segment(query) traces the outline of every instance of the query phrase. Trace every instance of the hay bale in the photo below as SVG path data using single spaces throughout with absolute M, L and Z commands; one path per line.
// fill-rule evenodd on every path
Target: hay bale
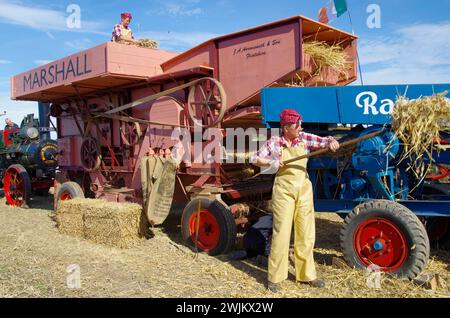
M 96 243 L 123 248 L 127 248 L 133 246 L 142 238 L 147 236 L 147 232 L 148 226 L 140 205 L 132 203 L 117 203 L 94 199 L 81 199 L 78 198 L 66 201 L 62 201 L 58 204 L 56 213 L 57 225 L 60 232 L 67 235 L 79 237 L 87 239 Z
M 59 232 L 71 236 L 80 237 L 84 237 L 83 214 L 83 210 L 81 209 L 73 208 L 73 205 L 69 204 L 66 204 L 66 201 L 61 201 L 57 206 L 56 221 Z

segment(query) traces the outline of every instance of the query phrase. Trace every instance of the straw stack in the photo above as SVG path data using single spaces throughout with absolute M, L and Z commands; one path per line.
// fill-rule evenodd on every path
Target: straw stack
M 335 71 L 342 75 L 346 75 L 348 70 L 350 67 L 347 55 L 341 46 L 337 44 L 330 45 L 325 42 L 317 41 L 312 41 L 303 43 L 304 53 L 309 54 L 312 58 L 316 66 L 316 71 L 313 75 L 318 75 L 322 72 L 323 68 L 328 66 Z
M 416 177 L 420 178 L 427 172 L 424 163 L 425 158 L 432 158 L 432 153 L 441 151 L 434 143 L 440 139 L 440 131 L 450 131 L 450 103 L 446 96 L 447 92 L 441 93 L 412 100 L 410 100 L 403 96 L 397 98 L 392 116 L 392 128 L 395 133 L 393 138 L 399 138 L 404 148 L 400 162 L 406 160 L 410 162 L 409 170 L 411 170 L 415 173 Z
M 57 227 L 61 233 L 87 239 L 96 243 L 123 248 L 133 247 L 140 239 L 146 236 L 147 226 L 146 220 L 142 213 L 142 208 L 140 205 L 131 203 L 120 203 L 108 202 L 103 200 L 83 199 L 76 198 L 71 200 L 63 201 L 58 203 L 56 214 Z
M 138 45 L 141 47 L 149 48 L 153 48 L 155 49 L 159 47 L 159 43 L 156 41 L 150 39 L 144 38 L 138 40 Z

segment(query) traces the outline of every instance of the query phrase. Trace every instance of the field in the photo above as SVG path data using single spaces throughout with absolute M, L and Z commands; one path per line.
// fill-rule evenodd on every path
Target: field
M 258 265 L 254 259 L 242 261 L 229 261 L 226 256 L 212 257 L 205 254 L 197 254 L 182 244 L 179 226 L 179 218 L 171 218 L 162 227 L 151 230 L 154 236 L 129 249 L 110 248 L 59 234 L 52 217 L 53 210 L 48 198 L 36 198 L 33 203 L 34 209 L 20 209 L 7 206 L 3 197 L 0 202 L 0 297 L 230 297 L 234 298 L 245 297 L 397 297 L 450 297 L 450 252 L 433 249 L 427 272 L 438 272 L 444 283 L 433 292 L 407 281 L 402 281 L 383 274 L 380 289 L 368 288 L 365 272 L 351 269 L 339 269 L 332 266 L 332 257 L 342 257 L 339 246 L 339 231 L 342 220 L 336 214 L 317 214 L 317 236 L 315 254 L 319 274 L 326 280 L 327 286 L 321 290 L 294 283 L 292 275 L 283 285 L 283 290 L 280 294 L 274 295 L 265 290 L 266 269 Z M 67 287 L 68 267 L 72 263 L 80 266 L 81 289 L 71 289 Z

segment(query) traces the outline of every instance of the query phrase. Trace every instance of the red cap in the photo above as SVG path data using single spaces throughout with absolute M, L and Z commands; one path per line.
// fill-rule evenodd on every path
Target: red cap
M 302 117 L 296 110 L 290 109 L 284 109 L 280 114 L 280 124 L 283 125 L 293 123 L 297 123 L 299 120 L 302 121 Z
M 132 17 L 131 13 L 121 13 L 121 17 L 122 19 L 129 18 L 130 18 L 131 21 Z

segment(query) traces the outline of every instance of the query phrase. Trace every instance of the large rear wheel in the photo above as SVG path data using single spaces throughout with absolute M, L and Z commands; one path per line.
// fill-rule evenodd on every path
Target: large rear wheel
M 374 265 L 378 266 L 382 271 L 389 272 L 399 277 L 413 279 L 425 269 L 429 258 L 430 249 L 429 240 L 425 228 L 416 215 L 405 207 L 395 202 L 384 200 L 373 200 L 359 205 L 347 216 L 341 231 L 341 243 L 346 261 L 351 265 L 357 268 L 364 268 Z
M 12 206 L 23 207 L 28 207 L 29 201 L 31 194 L 31 183 L 29 175 L 25 168 L 21 165 L 17 164 L 9 166 L 5 174 L 3 181 L 4 187 L 4 191 L 7 203 Z
M 184 209 L 182 217 L 182 235 L 185 242 L 189 245 L 193 247 L 197 246 L 198 250 L 207 252 L 210 255 L 218 255 L 228 252 L 234 246 L 236 238 L 236 225 L 233 217 L 231 213 L 223 204 L 218 201 L 211 201 L 205 198 L 196 198 L 189 203 Z

